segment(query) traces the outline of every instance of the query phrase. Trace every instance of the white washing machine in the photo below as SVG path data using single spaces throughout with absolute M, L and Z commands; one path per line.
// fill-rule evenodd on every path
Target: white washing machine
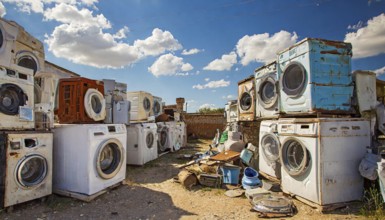
M 12 64 L 14 55 L 12 51 L 14 46 L 14 42 L 16 41 L 18 33 L 18 26 L 13 23 L 6 20 L 0 17 L 0 65 L 8 67 Z
M 127 95 L 128 102 L 129 100 L 131 104 L 130 114 L 130 118 L 131 122 L 140 122 L 147 121 L 151 115 L 152 117 L 153 115 L 153 97 L 150 93 L 143 91 L 138 91 L 134 92 L 128 92 Z
M 88 195 L 92 195 L 106 188 L 121 182 L 125 179 L 126 169 L 126 143 L 127 135 L 126 126 L 122 124 L 67 124 L 63 125 L 56 125 L 54 132 L 54 163 L 53 190 L 79 193 Z
M 15 65 L 10 66 L 12 67 L 6 67 L 0 66 L 0 130 L 10 130 L 33 129 L 35 125 L 34 116 L 34 79 L 32 70 Z
M 34 77 L 34 94 L 35 94 L 34 98 L 35 106 L 34 110 L 35 116 L 35 130 L 49 130 L 53 128 L 54 124 L 54 107 L 56 95 L 56 91 L 59 79 L 52 74 L 52 73 L 40 71 L 41 72 L 36 73 Z
M 165 124 L 169 129 L 169 136 L 171 151 L 173 152 L 179 150 L 180 146 L 178 143 L 180 143 L 180 140 L 178 140 L 178 136 L 179 134 L 177 130 L 177 122 L 173 121 L 168 121 L 170 122 L 165 122 Z
M 169 127 L 164 123 L 166 122 L 158 122 L 156 123 L 158 128 L 157 130 L 158 136 L 158 151 L 160 152 L 164 152 L 168 150 L 172 150 L 172 146 L 171 141 L 172 140 L 171 133 Z
M 42 42 L 30 34 L 21 26 L 16 23 L 17 22 L 11 21 L 14 25 L 18 26 L 18 32 L 16 41 L 15 41 L 13 49 L 14 53 L 14 63 L 20 66 L 27 68 L 32 69 L 34 74 L 38 71 L 44 71 L 45 57 L 44 46 Z
M 353 81 L 351 71 L 351 67 L 352 45 L 349 43 L 310 38 L 306 38 L 289 48 L 283 51 L 278 54 L 278 68 L 279 83 L 280 111 L 284 113 L 299 114 L 312 114 L 316 113 L 349 114 L 354 113 L 354 109 L 352 105 L 353 91 Z
M 253 121 L 255 118 L 255 109 L 256 103 L 255 105 L 256 100 L 255 93 L 255 80 L 254 76 L 250 76 L 250 77 L 238 82 L 238 120 L 241 121 Z
M 132 124 L 127 127 L 127 164 L 134 165 L 143 165 L 157 158 L 158 158 L 158 148 L 157 144 L 158 140 L 157 127 L 156 123 L 138 123 L 136 124 Z
M 161 97 L 153 96 L 153 114 L 155 117 L 155 118 L 161 114 L 163 113 L 162 97 L 161 99 Z
M 130 103 L 127 99 L 127 84 L 123 83 L 115 82 L 115 80 L 109 79 L 103 79 L 104 87 L 104 94 L 106 102 L 106 116 L 103 123 L 112 124 L 110 123 L 117 124 L 124 124 L 128 125 L 130 120 L 129 119 Z
M 176 127 L 177 137 L 176 141 L 179 146 L 178 151 L 181 147 L 185 147 L 187 144 L 187 136 L 186 127 L 186 123 L 182 121 L 178 121 L 180 122 L 176 122 Z
M 261 122 L 260 126 L 259 137 L 259 171 L 272 177 L 280 179 L 281 177 L 281 166 L 279 156 L 280 147 L 280 143 L 278 137 L 277 129 L 278 121 L 276 120 L 266 120 Z
M 52 164 L 53 134 L 49 132 L 21 131 L 0 132 L 0 208 L 12 206 L 21 203 L 46 196 L 52 194 Z
M 276 61 L 273 62 L 258 68 L 255 70 L 256 90 L 256 117 L 278 117 L 279 111 L 279 94 L 278 96 L 279 90 L 277 89 L 278 83 L 278 77 L 276 65 Z
M 278 122 L 278 133 L 281 146 L 280 154 L 282 178 L 281 181 L 282 190 L 286 193 L 295 195 L 312 202 L 321 205 L 346 202 L 361 199 L 363 195 L 363 178 L 360 174 L 358 169 L 360 162 L 366 153 L 366 147 L 371 145 L 370 129 L 369 122 L 364 119 L 356 118 L 322 118 L 302 119 L 298 118 L 290 120 L 286 119 Z

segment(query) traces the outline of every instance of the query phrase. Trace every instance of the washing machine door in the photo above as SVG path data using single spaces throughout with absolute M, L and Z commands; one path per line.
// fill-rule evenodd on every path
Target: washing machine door
M 154 145 L 155 137 L 154 133 L 152 132 L 147 132 L 146 137 L 146 144 L 147 148 L 151 149 Z
M 283 92 L 285 92 L 288 96 L 295 97 L 299 96 L 304 90 L 306 86 L 307 76 L 307 75 L 306 71 L 304 67 L 301 63 L 294 61 L 293 61 L 286 66 L 283 72 L 281 79 L 281 84 Z
M 247 91 L 246 91 L 242 93 L 239 101 L 239 104 L 242 111 L 248 111 L 252 106 L 253 102 L 251 93 Z
M 110 179 L 116 176 L 120 169 L 123 163 L 125 154 L 122 143 L 118 140 L 113 138 L 114 139 L 109 139 L 103 142 L 99 147 L 96 156 L 97 154 L 96 161 L 96 169 L 99 176 L 104 179 Z
M 294 137 L 290 138 L 288 138 L 282 145 L 282 147 L 280 151 L 280 155 L 281 163 L 285 171 L 290 175 L 296 177 L 294 176 L 299 176 L 305 173 L 309 168 L 311 160 L 311 156 L 305 145 L 298 139 Z
M 19 114 L 19 107 L 25 105 L 27 100 L 28 100 L 28 96 L 24 92 L 18 85 L 10 83 L 6 83 L 1 85 L 0 86 L 0 112 L 5 114 L 8 115 L 15 115 Z
M 274 78 L 270 77 L 266 77 L 260 81 L 257 87 L 258 89 L 257 97 L 260 104 L 264 109 L 269 109 L 276 105 L 278 98 L 277 90 L 276 85 L 276 81 Z
M 40 69 L 38 62 L 38 60 L 35 56 L 35 55 L 28 51 L 21 51 L 17 56 L 17 65 L 30 69 L 32 69 L 34 74 Z
M 105 119 L 106 115 L 106 103 L 104 97 L 102 93 L 95 89 L 88 89 L 85 95 L 84 100 L 84 104 L 86 113 L 89 117 L 95 121 L 100 121 Z
M 163 152 L 164 151 L 168 148 L 167 145 L 169 140 L 168 139 L 168 131 L 166 127 L 164 127 L 160 130 L 159 135 L 159 140 L 158 142 L 159 150 Z
M 16 180 L 18 184 L 24 188 L 36 187 L 37 186 L 41 183 L 43 182 L 47 175 L 48 171 L 48 164 L 46 158 L 38 154 L 31 154 L 33 155 L 28 155 L 22 158 L 18 163 L 16 167 L 15 174 Z
M 156 115 L 160 114 L 161 108 L 161 104 L 158 102 L 160 101 L 154 100 L 154 106 L 153 107 L 154 115 Z
M 261 147 L 262 151 L 262 155 L 269 166 L 275 166 L 276 163 L 279 159 L 280 143 L 276 134 L 272 133 L 266 133 L 261 139 L 261 145 L 258 147 Z
M 142 102 L 144 110 L 147 112 L 149 112 L 151 109 L 151 103 L 148 97 L 144 97 L 143 100 L 143 104 Z

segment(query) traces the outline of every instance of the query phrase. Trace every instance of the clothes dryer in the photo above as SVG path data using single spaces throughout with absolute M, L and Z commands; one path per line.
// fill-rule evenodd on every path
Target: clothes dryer
M 126 147 L 127 135 L 126 126 L 122 124 L 66 124 L 64 125 L 57 125 L 54 130 L 54 164 L 53 187 L 54 190 L 79 193 L 88 195 L 92 195 L 104 189 L 121 182 L 125 179 L 126 169 Z
M 134 165 L 143 165 L 157 158 L 158 156 L 158 145 L 157 147 L 158 140 L 157 127 L 156 123 L 138 123 L 136 124 L 132 124 L 127 127 L 127 164 Z
M 153 97 L 150 93 L 143 91 L 136 91 L 134 92 L 128 92 L 127 95 L 127 99 L 130 101 L 131 105 L 130 116 L 130 120 L 133 122 L 140 122 L 147 121 L 151 115 L 152 117 L 153 115 Z
M 258 68 L 255 70 L 256 90 L 256 117 L 278 117 L 279 109 L 279 92 L 277 88 L 278 84 L 278 77 L 276 65 L 276 61 L 273 62 Z
M 370 146 L 370 130 L 369 121 L 359 118 L 299 118 L 295 119 L 286 119 L 278 122 L 278 133 L 281 146 L 280 152 L 281 168 L 282 176 L 281 183 L 282 189 L 285 193 L 292 194 L 319 205 L 327 205 L 337 203 L 347 202 L 361 199 L 363 195 L 363 178 L 360 174 L 358 169 L 360 162 L 365 155 L 367 146 Z
M 341 114 L 349 114 L 354 113 L 354 109 L 352 105 L 353 91 L 353 81 L 351 71 L 351 67 L 352 45 L 349 43 L 310 38 L 306 38 L 289 48 L 283 51 L 278 54 L 278 66 L 280 107 L 282 112 L 287 113 L 304 114 L 324 113 Z
M 256 103 L 255 105 L 256 100 L 255 93 L 255 81 L 254 76 L 251 76 L 239 82 L 238 83 L 238 117 L 239 121 L 253 121 L 255 118 L 255 109 Z
M 9 207 L 21 203 L 46 196 L 52 194 L 52 161 L 53 139 L 53 134 L 49 132 L 23 131 L 1 131 L 0 136 L 0 208 L 5 207 Z
M 10 67 L 13 62 L 14 53 L 13 50 L 16 39 L 17 39 L 18 31 L 19 30 L 17 25 L 5 19 L 0 17 L 0 66 Z
M 82 77 L 74 77 L 72 78 L 64 78 L 59 80 L 58 91 L 59 89 L 59 106 L 57 115 L 61 124 L 80 123 L 97 123 L 104 120 L 106 116 L 106 103 L 103 95 L 104 89 L 104 85 L 102 81 L 93 80 Z
M 260 126 L 259 137 L 259 171 L 267 175 L 280 179 L 281 177 L 281 166 L 279 156 L 280 146 L 280 142 L 278 138 L 277 129 L 278 120 L 266 120 L 261 122 Z
M 32 70 L 15 65 L 11 65 L 11 67 L 0 66 L 0 130 L 10 130 L 33 129 L 35 125 L 34 116 L 34 79 Z

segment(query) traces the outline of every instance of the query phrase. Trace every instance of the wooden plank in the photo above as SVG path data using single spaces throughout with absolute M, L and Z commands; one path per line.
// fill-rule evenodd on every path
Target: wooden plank
M 222 152 L 214 156 L 210 157 L 210 160 L 222 161 L 226 162 L 227 161 L 232 161 L 239 158 L 240 156 L 240 152 L 230 151 L 231 150 L 223 152 Z

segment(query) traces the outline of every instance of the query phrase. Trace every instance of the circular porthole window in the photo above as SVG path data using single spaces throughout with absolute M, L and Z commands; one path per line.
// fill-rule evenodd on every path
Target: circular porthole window
M 304 145 L 297 139 L 293 138 L 289 138 L 283 145 L 281 149 L 280 156 L 282 165 L 287 173 L 292 176 L 298 176 L 306 172 L 310 164 L 311 159 L 310 154 Z
M 269 164 L 273 164 L 278 161 L 279 157 L 279 149 L 280 149 L 279 145 L 279 141 L 275 135 L 273 134 L 266 134 L 268 135 L 264 135 L 261 139 L 261 146 L 259 147 L 262 147 L 262 155 L 267 163 Z
M 159 147 L 161 151 L 165 151 L 166 150 L 167 138 L 167 131 L 166 131 L 163 129 L 160 133 L 159 143 Z
M 152 148 L 154 143 L 154 134 L 150 132 L 148 134 L 147 132 L 146 139 L 146 144 L 148 148 Z
M 307 78 L 305 69 L 301 63 L 297 62 L 291 62 L 285 69 L 283 72 L 282 79 L 282 89 L 287 95 L 292 96 L 297 96 L 302 92 L 305 87 L 306 78 Z
M 26 187 L 32 187 L 36 186 L 42 182 L 45 178 L 47 175 L 48 170 L 48 166 L 47 162 L 45 158 L 39 155 L 29 155 L 20 161 L 17 167 L 16 172 L 16 177 L 17 181 L 21 186 Z
M 123 160 L 123 148 L 121 144 L 118 140 L 112 139 L 111 139 L 106 142 L 102 144 L 99 150 L 96 163 L 98 173 L 102 178 L 107 179 L 113 178 L 119 171 L 121 166 L 122 166 Z
M 24 106 L 26 104 L 27 96 L 19 86 L 14 84 L 7 83 L 0 85 L 0 111 L 5 114 L 8 115 L 15 115 L 19 114 L 19 108 L 20 106 Z
M 154 107 L 153 111 L 154 109 L 154 114 L 156 115 L 160 113 L 161 107 L 159 101 L 154 101 L 154 105 L 153 109 Z
M 24 55 L 17 59 L 17 65 L 30 69 L 32 69 L 34 74 L 36 73 L 39 67 L 36 59 L 33 57 L 29 55 Z
M 150 111 L 151 107 L 151 103 L 148 97 L 145 97 L 143 100 L 143 107 L 147 112 Z
M 95 89 L 88 89 L 84 97 L 84 103 L 85 109 L 87 116 L 94 120 L 95 121 L 100 121 L 105 119 L 106 113 L 106 105 L 104 97 L 102 93 Z
M 243 111 L 246 111 L 250 109 L 252 105 L 252 97 L 249 92 L 244 92 L 241 97 L 240 100 L 240 106 Z
M 263 79 L 259 85 L 259 86 L 258 96 L 257 96 L 259 100 L 261 105 L 266 109 L 273 107 L 276 103 L 278 99 L 278 96 L 276 92 L 276 87 L 275 85 L 276 81 L 270 77 L 269 77 L 264 80 Z

